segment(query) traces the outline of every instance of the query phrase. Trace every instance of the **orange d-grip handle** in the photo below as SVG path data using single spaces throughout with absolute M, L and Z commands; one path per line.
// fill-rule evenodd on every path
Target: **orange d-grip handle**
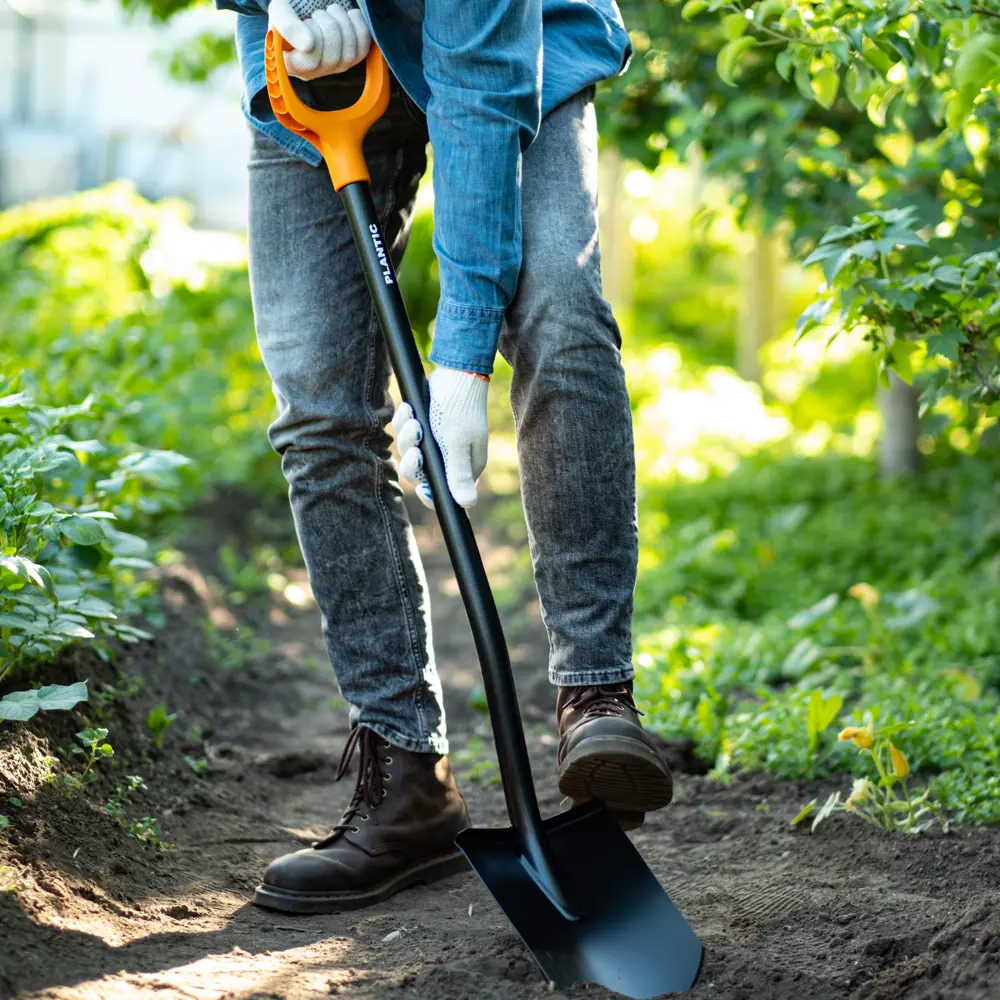
M 366 58 L 366 79 L 363 91 L 357 102 L 348 108 L 332 111 L 318 111 L 305 105 L 293 90 L 282 52 L 290 47 L 273 27 L 268 30 L 265 46 L 265 70 L 267 90 L 272 108 L 279 123 L 307 140 L 321 153 L 328 167 L 335 189 L 339 191 L 348 184 L 371 180 L 362 151 L 363 140 L 369 129 L 387 109 L 390 95 L 389 70 L 381 51 L 373 43 Z

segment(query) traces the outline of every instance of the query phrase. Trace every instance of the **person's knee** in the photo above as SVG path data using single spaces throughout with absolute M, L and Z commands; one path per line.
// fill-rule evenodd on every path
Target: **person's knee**
M 548 258 L 524 269 L 516 300 L 509 312 L 501 341 L 502 353 L 512 365 L 522 364 L 532 369 L 547 369 L 573 359 L 586 359 L 586 363 L 616 363 L 621 345 L 621 335 L 609 305 L 603 296 L 598 263 L 591 259 L 568 254 Z
M 391 415 L 391 402 L 387 400 L 378 406 L 373 405 L 364 392 L 366 382 L 364 378 L 344 380 L 332 365 L 300 355 L 300 361 L 274 373 L 273 387 L 278 413 L 268 428 L 268 439 L 273 449 L 283 457 L 289 450 L 302 454 L 348 452 L 381 445 L 385 425 Z

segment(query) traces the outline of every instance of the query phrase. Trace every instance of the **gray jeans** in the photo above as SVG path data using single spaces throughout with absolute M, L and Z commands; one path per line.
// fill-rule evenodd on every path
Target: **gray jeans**
M 312 168 L 255 131 L 250 170 L 250 274 L 258 340 L 279 408 L 267 434 L 281 460 L 299 541 L 319 608 L 326 647 L 352 718 L 395 745 L 414 751 L 448 752 L 441 689 L 433 655 L 428 592 L 390 451 L 389 364 L 343 209 L 324 168 Z M 637 559 L 634 452 L 630 406 L 620 356 L 620 332 L 601 291 L 597 228 L 597 138 L 592 92 L 584 92 L 550 112 L 523 160 L 523 265 L 516 297 L 509 308 L 499 350 L 513 368 L 511 397 L 516 427 L 522 492 L 536 585 L 550 644 L 549 679 L 557 685 L 605 684 L 632 678 L 631 618 Z M 373 194 L 387 243 L 398 266 L 407 243 L 417 186 L 426 168 L 427 131 L 422 115 L 395 84 L 389 109 L 365 141 Z M 328 78 L 312 90 L 319 107 L 349 104 L 344 88 L 357 86 L 347 75 Z

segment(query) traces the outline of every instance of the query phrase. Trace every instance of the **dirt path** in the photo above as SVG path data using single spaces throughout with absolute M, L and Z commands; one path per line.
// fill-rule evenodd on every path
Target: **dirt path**
M 171 850 L 162 855 L 126 838 L 96 810 L 84 815 L 37 779 L 41 743 L 21 730 L 0 733 L 0 798 L 23 796 L 25 817 L 0 853 L 11 891 L 0 893 L 0 997 L 105 1000 L 126 997 L 190 1000 L 407 997 L 423 1000 L 486 1000 L 609 996 L 596 986 L 551 993 L 498 910 L 472 874 L 407 892 L 380 906 L 344 915 L 297 918 L 260 911 L 247 901 L 268 860 L 327 832 L 352 792 L 331 780 L 348 727 L 323 655 L 315 613 L 274 612 L 262 631 L 274 645 L 274 655 L 239 672 L 220 671 L 192 623 L 208 598 L 195 578 L 168 586 L 169 626 L 129 664 L 189 725 L 201 724 L 202 735 L 164 755 L 151 779 L 150 808 L 158 809 Z M 876 836 L 844 817 L 813 837 L 790 829 L 787 821 L 816 790 L 760 777 L 724 788 L 694 774 L 679 773 L 677 800 L 632 837 L 705 943 L 708 958 L 692 998 L 810 998 L 983 1000 L 1000 997 L 1000 836 L 997 831 L 962 830 L 948 837 L 906 840 Z M 479 676 L 472 643 L 436 526 L 418 528 L 435 606 L 434 626 L 459 776 L 477 825 L 505 823 L 501 791 L 492 781 L 488 730 L 467 699 Z M 544 678 L 546 641 L 532 609 L 510 630 L 543 814 L 558 811 L 550 692 Z M 182 757 L 204 750 L 212 773 L 196 778 Z M 510 552 L 491 547 L 486 559 L 500 565 Z

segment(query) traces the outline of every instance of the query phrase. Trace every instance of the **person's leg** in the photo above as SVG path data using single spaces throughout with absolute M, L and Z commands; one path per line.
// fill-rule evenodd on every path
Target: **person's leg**
M 522 492 L 536 584 L 550 643 L 549 678 L 558 688 L 560 787 L 572 800 L 601 797 L 632 827 L 645 811 L 667 805 L 673 792 L 670 775 L 652 740 L 641 731 L 631 692 L 633 678 L 631 625 L 638 550 L 634 446 L 630 403 L 620 356 L 621 334 L 601 289 L 597 202 L 597 131 L 591 91 L 586 91 L 550 112 L 523 161 L 523 260 L 518 292 L 508 312 L 500 349 L 513 368 L 511 397 L 517 430 Z
M 341 202 L 324 167 L 312 168 L 255 131 L 250 170 L 249 248 L 252 294 L 260 351 L 273 383 L 279 413 L 267 431 L 273 448 L 280 454 L 298 537 L 319 609 L 326 645 L 342 694 L 351 707 L 351 722 L 363 724 L 395 745 L 414 751 L 447 751 L 440 686 L 434 664 L 427 590 L 394 468 L 386 426 L 392 415 L 387 355 Z M 424 126 L 413 119 L 397 94 L 388 112 L 372 130 L 366 143 L 373 195 L 388 246 L 397 265 L 405 247 L 416 189 L 426 166 Z M 348 91 L 352 81 L 332 76 L 313 88 L 321 107 L 325 96 L 336 107 L 338 90 Z
M 368 905 L 412 884 L 440 879 L 468 867 L 453 841 L 469 818 L 449 767 L 441 689 L 434 664 L 427 587 L 397 480 L 386 427 L 392 415 L 388 359 L 343 208 L 324 167 L 311 168 L 256 132 L 250 166 L 250 271 L 255 318 L 262 357 L 273 382 L 279 413 L 267 432 L 281 458 L 297 533 L 321 615 L 325 642 L 354 726 L 337 777 L 344 775 L 357 754 L 355 791 L 349 806 L 329 836 L 308 849 L 279 857 L 269 866 L 254 896 L 260 906 L 291 912 L 328 912 Z M 365 141 L 374 199 L 391 257 L 398 265 L 405 245 L 418 183 L 426 167 L 424 123 L 395 86 L 390 108 Z M 360 70 L 311 85 L 318 107 L 346 106 L 357 87 Z

